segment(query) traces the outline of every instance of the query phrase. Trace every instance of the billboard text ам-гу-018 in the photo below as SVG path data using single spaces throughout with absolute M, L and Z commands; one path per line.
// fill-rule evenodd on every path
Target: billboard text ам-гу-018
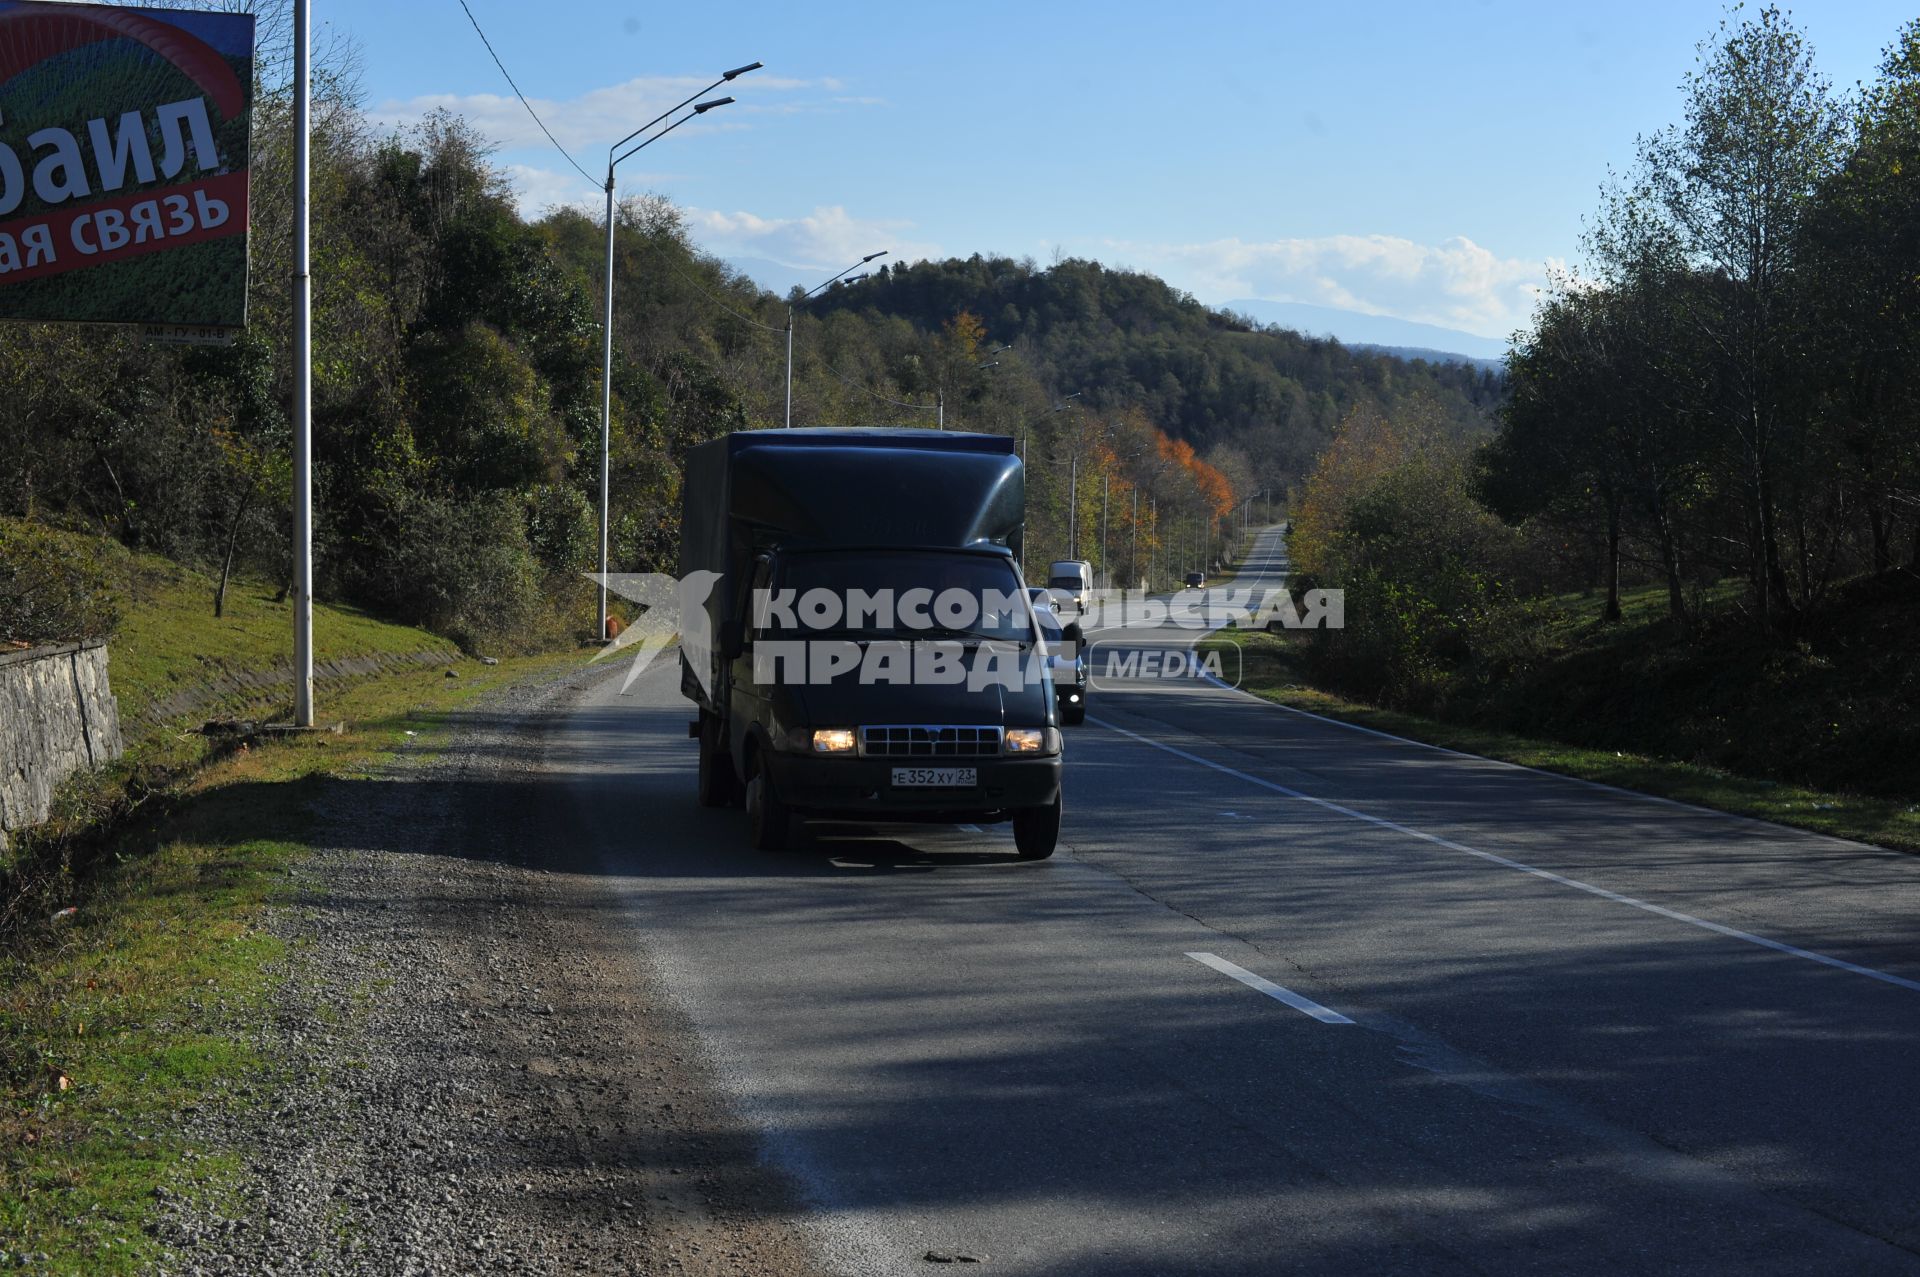
M 12 0 L 0 0 L 0 320 L 38 320 L 216 327 L 239 327 L 246 317 L 249 138 L 254 22 L 249 15 Z

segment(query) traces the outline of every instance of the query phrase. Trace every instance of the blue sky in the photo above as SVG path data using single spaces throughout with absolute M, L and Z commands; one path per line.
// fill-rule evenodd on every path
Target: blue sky
M 1478 0 L 1452 4 L 1050 2 L 968 4 L 519 2 L 468 0 L 524 91 L 589 172 L 604 169 L 607 143 L 731 66 L 761 59 L 767 68 L 735 82 L 737 103 L 679 131 L 621 168 L 622 192 L 658 191 L 688 210 L 696 240 L 716 253 L 832 272 L 875 248 L 907 257 L 1001 253 L 1047 260 L 1057 251 L 1150 270 L 1212 304 L 1249 296 L 1327 305 L 1500 337 L 1522 321 L 1552 265 L 1577 260 L 1580 227 L 1608 167 L 1630 161 L 1634 137 L 1679 117 L 1678 83 L 1725 10 L 1706 0 L 1576 5 Z M 315 21 L 347 33 L 360 48 L 368 109 L 383 120 L 404 121 L 437 104 L 459 110 L 495 139 L 527 207 L 597 198 L 526 120 L 454 0 L 314 0 Z M 1854 0 L 1795 8 L 1827 74 L 1842 87 L 1867 77 L 1910 6 Z

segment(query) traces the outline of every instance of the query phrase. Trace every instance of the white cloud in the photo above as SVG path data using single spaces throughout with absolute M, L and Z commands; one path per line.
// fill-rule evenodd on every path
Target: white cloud
M 940 256 L 940 246 L 908 238 L 914 222 L 898 219 L 855 218 L 843 206 L 822 206 L 802 218 L 766 218 L 750 212 L 725 212 L 694 208 L 687 210 L 688 226 L 703 249 L 724 257 L 761 257 L 793 267 L 821 268 L 829 274 L 869 253 L 886 250 L 888 263 L 907 262 Z
M 570 207 L 589 214 L 597 220 L 603 218 L 605 205 L 604 189 L 570 169 L 540 167 L 518 163 L 507 163 L 500 166 L 511 187 L 518 210 L 523 218 L 534 221 L 556 206 Z M 686 178 L 683 173 L 621 170 L 616 196 L 624 200 Z
M 592 185 L 571 169 L 547 169 L 521 164 L 506 164 L 501 167 L 513 188 L 519 212 L 525 218 L 536 219 L 553 206 L 570 206 L 585 211 L 604 208 L 604 196 L 595 194 Z
M 1232 238 L 1192 244 L 1154 244 L 1108 241 L 1108 247 L 1125 253 L 1133 263 L 1177 281 L 1204 300 L 1222 302 L 1239 297 L 1314 304 L 1444 326 L 1499 338 L 1525 325 L 1552 272 L 1566 268 L 1558 259 L 1538 262 L 1500 257 L 1463 236 L 1428 245 L 1387 235 L 1336 235 L 1251 242 Z
M 567 100 L 530 98 L 533 109 L 566 149 L 594 153 L 711 83 L 709 78 L 697 76 L 648 76 L 594 89 Z M 525 108 L 513 95 L 498 93 L 441 93 L 385 101 L 370 114 L 382 125 L 403 127 L 417 122 L 434 110 L 445 109 L 463 117 L 484 136 L 506 150 L 550 145 Z M 810 80 L 755 74 L 713 92 L 737 96 L 741 104 L 684 126 L 683 132 L 742 127 L 727 123 L 728 111 L 743 115 L 815 109 L 834 109 L 844 85 L 837 79 Z M 780 95 L 777 101 L 765 101 L 763 95 Z

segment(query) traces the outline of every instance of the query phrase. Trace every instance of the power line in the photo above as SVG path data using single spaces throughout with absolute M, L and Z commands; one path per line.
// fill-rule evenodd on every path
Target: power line
M 744 323 L 771 333 L 785 334 L 785 327 L 766 324 L 741 313 L 715 295 L 674 263 L 668 262 L 669 267 L 686 284 L 722 310 Z M 823 360 L 821 366 L 843 384 L 883 403 L 898 407 L 919 411 L 935 410 L 938 405 L 906 402 L 880 394 L 850 378 Z
M 519 89 L 465 0 L 457 0 L 500 71 L 531 118 L 570 165 L 590 183 L 599 186 L 599 182 L 579 164 L 559 142 L 537 114 L 526 97 Z
M 769 332 L 785 334 L 784 327 L 766 324 L 743 314 L 733 308 L 709 291 L 676 264 L 669 262 L 670 268 L 687 284 L 721 309 L 742 322 Z
M 937 404 L 919 404 L 896 400 L 880 394 L 862 385 L 847 377 L 831 365 L 822 363 L 830 374 L 848 386 L 884 403 L 899 407 L 923 411 L 937 409 Z

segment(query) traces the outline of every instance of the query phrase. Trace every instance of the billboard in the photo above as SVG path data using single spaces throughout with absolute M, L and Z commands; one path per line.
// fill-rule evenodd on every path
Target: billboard
M 0 0 L 0 320 L 48 320 L 150 325 L 158 332 L 224 329 L 245 324 L 247 290 L 248 164 L 254 22 L 250 15 L 19 0 Z

